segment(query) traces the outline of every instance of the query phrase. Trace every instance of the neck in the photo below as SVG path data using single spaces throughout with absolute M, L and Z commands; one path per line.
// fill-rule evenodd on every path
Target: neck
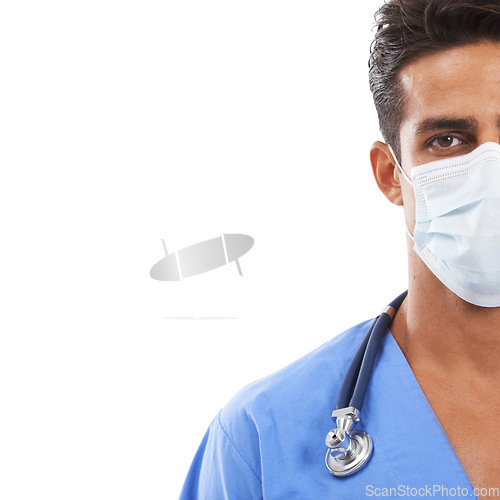
M 463 373 L 500 377 L 500 307 L 490 308 L 478 307 L 465 302 L 444 286 L 430 271 L 410 247 L 409 254 L 409 291 L 407 296 L 391 325 L 391 331 L 413 370 L 417 369 L 452 374 Z

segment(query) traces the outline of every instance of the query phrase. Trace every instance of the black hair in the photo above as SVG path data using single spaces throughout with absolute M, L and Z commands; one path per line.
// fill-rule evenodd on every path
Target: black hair
M 392 146 L 399 161 L 401 161 L 401 149 L 399 137 L 400 126 L 405 116 L 405 95 L 400 78 L 400 71 L 406 65 L 425 55 L 459 46 L 477 43 L 486 40 L 500 42 L 500 2 L 481 0 L 388 0 L 375 14 L 375 36 L 370 48 L 369 69 L 369 82 L 378 116 L 380 129 L 385 141 Z

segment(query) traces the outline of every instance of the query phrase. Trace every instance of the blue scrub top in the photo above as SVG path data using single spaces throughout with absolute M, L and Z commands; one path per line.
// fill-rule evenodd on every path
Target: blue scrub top
M 423 393 L 394 337 L 388 329 L 376 359 L 372 376 L 360 416 L 361 420 L 356 427 L 369 433 L 373 439 L 374 451 L 368 464 L 352 476 L 336 477 L 329 473 L 324 463 L 326 453 L 325 436 L 336 425 L 331 416 L 344 375 L 372 320 L 368 320 L 346 331 L 290 365 L 245 387 L 235 395 L 210 424 L 191 465 L 180 496 L 180 500 L 287 499 L 313 500 L 324 499 L 356 499 L 386 497 L 460 497 L 477 498 L 464 469 L 439 421 Z

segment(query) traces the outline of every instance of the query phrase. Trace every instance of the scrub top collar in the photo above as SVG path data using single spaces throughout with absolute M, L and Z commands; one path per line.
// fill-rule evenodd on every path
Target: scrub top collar
M 387 464 L 384 473 L 386 486 L 396 487 L 400 486 L 436 488 L 442 486 L 449 488 L 453 485 L 461 489 L 464 497 L 466 487 L 468 498 L 475 498 L 472 485 L 449 439 L 414 375 L 404 355 L 389 329 L 376 362 L 376 364 L 368 390 L 375 388 L 373 397 L 366 397 L 361 416 L 360 429 L 369 433 L 374 439 L 375 452 L 382 459 L 377 462 Z M 409 473 L 408 462 L 413 454 L 415 458 L 415 467 Z M 377 425 L 383 421 L 391 423 L 388 425 Z

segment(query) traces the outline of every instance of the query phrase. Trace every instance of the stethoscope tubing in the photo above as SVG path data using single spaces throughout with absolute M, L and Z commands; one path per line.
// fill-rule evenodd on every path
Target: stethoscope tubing
M 346 372 L 337 398 L 336 409 L 339 409 L 351 406 L 350 403 L 351 397 L 354 391 L 360 369 L 369 339 L 376 324 L 377 318 L 375 318 L 353 358 Z
M 332 418 L 336 419 L 337 427 L 329 432 L 325 440 L 328 449 L 325 458 L 325 464 L 329 472 L 335 476 L 346 476 L 351 475 L 361 469 L 369 461 L 373 451 L 373 440 L 368 433 L 360 430 L 353 430 L 354 426 L 360 421 L 359 413 L 362 408 L 374 365 L 383 337 L 387 333 L 389 325 L 407 295 L 407 291 L 405 291 L 384 308 L 380 314 L 374 319 L 353 358 L 347 370 L 339 392 L 336 408 L 332 413 Z
M 336 405 L 337 409 L 353 406 L 359 410 L 362 408 L 375 361 L 380 345 L 381 341 L 387 330 L 392 318 L 387 312 L 383 312 L 374 319 L 369 329 L 351 362 L 343 380 L 339 393 Z M 397 311 L 409 292 L 406 291 L 401 294 L 388 305 Z

